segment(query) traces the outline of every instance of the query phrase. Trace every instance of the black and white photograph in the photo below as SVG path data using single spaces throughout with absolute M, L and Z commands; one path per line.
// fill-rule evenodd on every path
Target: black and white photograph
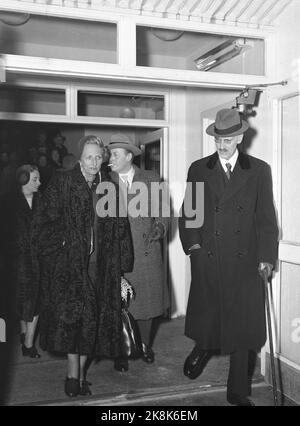
M 0 0 L 0 406 L 97 406 L 97 422 L 200 421 L 200 407 L 300 406 L 300 0 Z

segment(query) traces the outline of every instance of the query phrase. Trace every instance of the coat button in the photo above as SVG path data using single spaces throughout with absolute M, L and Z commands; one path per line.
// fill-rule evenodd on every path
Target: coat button
M 220 237 L 221 233 L 220 231 L 215 231 L 215 235 L 216 237 Z
M 244 255 L 244 253 L 240 252 L 236 255 L 240 258 L 242 258 Z
M 213 252 L 209 251 L 208 253 L 208 257 L 213 257 Z
M 239 205 L 237 206 L 237 210 L 241 213 L 243 211 L 243 207 Z
M 220 207 L 216 206 L 215 208 L 215 212 L 218 213 L 220 212 Z

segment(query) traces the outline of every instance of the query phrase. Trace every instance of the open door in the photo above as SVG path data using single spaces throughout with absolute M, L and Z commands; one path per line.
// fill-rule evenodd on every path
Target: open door
M 273 286 L 276 326 L 274 331 L 277 338 L 277 355 L 280 360 L 281 386 L 284 394 L 299 403 L 300 399 L 300 213 L 300 194 L 299 190 L 300 172 L 299 162 L 300 156 L 300 146 L 299 142 L 300 128 L 300 92 L 286 96 L 276 101 L 278 114 L 276 122 L 277 144 L 275 163 L 277 167 L 274 174 L 274 183 L 277 188 L 276 194 L 278 210 L 278 217 L 280 226 L 279 259 L 278 272 Z M 269 356 L 266 352 L 266 378 L 269 379 L 270 373 Z
M 168 180 L 168 146 L 167 129 L 159 129 L 149 133 L 145 136 L 140 139 L 140 147 L 142 151 L 141 160 L 141 169 L 146 170 L 152 170 L 156 172 L 163 180 Z

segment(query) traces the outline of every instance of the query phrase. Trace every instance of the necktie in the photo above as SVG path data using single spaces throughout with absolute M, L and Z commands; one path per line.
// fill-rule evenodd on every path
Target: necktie
M 123 179 L 125 185 L 127 190 L 128 191 L 130 184 L 129 185 L 129 180 L 127 176 L 124 176 Z
M 231 174 L 232 165 L 230 163 L 226 163 L 226 169 L 227 167 L 226 175 L 228 179 L 229 181 L 231 177 L 232 172 Z

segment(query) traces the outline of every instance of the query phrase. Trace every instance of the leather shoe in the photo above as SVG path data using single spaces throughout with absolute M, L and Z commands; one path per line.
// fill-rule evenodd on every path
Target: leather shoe
M 147 363 L 152 364 L 150 363 L 154 363 L 155 359 L 155 356 L 153 351 L 150 347 L 143 343 L 142 344 L 142 360 Z
M 80 382 L 80 390 L 79 394 L 82 396 L 88 396 L 92 395 L 92 393 L 89 386 L 91 386 L 91 383 L 85 380 L 81 381 Z
M 73 378 L 69 378 L 67 377 L 65 381 L 65 392 L 67 396 L 72 397 L 77 397 L 79 394 L 80 390 L 80 386 L 79 379 Z
M 120 372 L 127 372 L 129 368 L 128 359 L 124 358 L 116 358 L 114 362 L 114 366 L 115 370 L 119 371 Z
M 33 345 L 32 347 L 28 348 L 24 345 L 26 344 L 22 344 L 22 353 L 24 357 L 28 357 L 37 359 L 41 358 L 41 356 L 38 352 L 35 346 Z
M 230 393 L 228 394 L 227 395 L 227 400 L 231 405 L 240 406 L 246 406 L 250 407 L 251 406 L 255 406 L 254 402 L 247 397 L 244 397 L 237 394 Z
M 200 375 L 205 367 L 211 356 L 211 351 L 201 350 L 196 345 L 190 354 L 187 358 L 184 364 L 184 368 L 183 371 L 185 376 L 192 380 L 193 380 L 200 376 Z

